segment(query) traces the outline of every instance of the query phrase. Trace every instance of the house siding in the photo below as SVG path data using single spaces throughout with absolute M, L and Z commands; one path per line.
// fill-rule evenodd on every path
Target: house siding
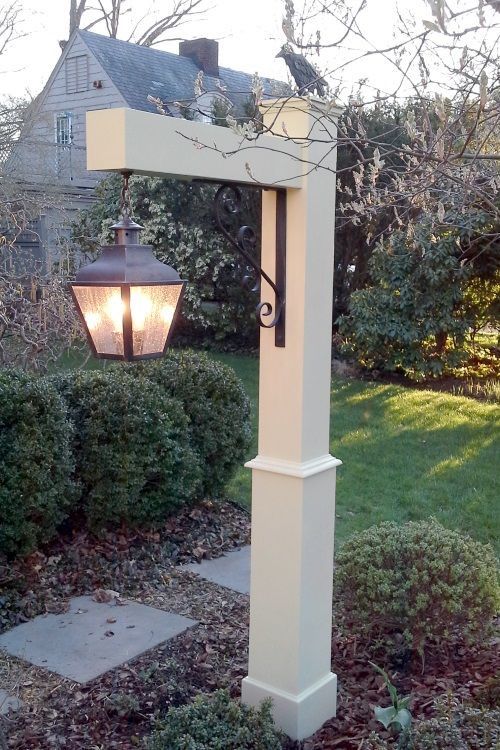
M 52 78 L 33 107 L 33 114 L 10 159 L 8 167 L 16 179 L 25 180 L 31 183 L 41 183 L 59 190 L 69 187 L 89 188 L 94 186 L 103 175 L 86 171 L 86 114 L 87 110 L 127 106 L 126 102 L 81 38 L 77 33 L 66 48 Z M 55 125 L 57 115 L 65 112 L 71 113 L 72 137 L 71 145 L 57 145 Z M 73 91 L 81 87 L 83 60 L 78 61 L 78 82 L 76 75 L 76 65 L 73 61 L 68 68 L 65 61 L 83 57 L 87 59 L 87 90 Z M 102 81 L 102 88 L 95 88 L 92 81 Z

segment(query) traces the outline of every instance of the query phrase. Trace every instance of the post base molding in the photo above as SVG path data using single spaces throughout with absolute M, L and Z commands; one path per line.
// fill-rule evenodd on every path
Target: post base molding
M 258 455 L 253 459 L 245 463 L 245 467 L 257 470 L 286 475 L 301 478 L 306 478 L 332 469 L 342 464 L 340 460 L 328 454 L 301 463 Z
M 263 699 L 272 698 L 273 708 L 272 712 L 276 723 L 288 736 L 295 740 L 301 740 L 311 735 L 321 727 L 324 722 L 336 715 L 337 681 L 337 675 L 330 673 L 325 677 L 297 695 L 292 694 L 249 677 L 244 678 L 242 682 L 242 699 L 244 703 L 254 706 L 258 705 Z

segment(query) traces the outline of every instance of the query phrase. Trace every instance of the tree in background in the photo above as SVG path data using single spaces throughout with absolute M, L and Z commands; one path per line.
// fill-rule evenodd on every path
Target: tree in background
M 330 108 L 340 103 L 346 104 L 333 145 L 338 145 L 337 191 L 337 244 L 335 264 L 334 325 L 343 316 L 355 314 L 350 302 L 351 293 L 382 283 L 374 265 L 382 262 L 382 252 L 392 253 L 391 234 L 418 260 L 417 236 L 446 247 L 450 237 L 458 237 L 466 245 L 456 255 L 464 282 L 459 289 L 462 300 L 475 277 L 484 280 L 475 283 L 474 305 L 470 298 L 467 317 L 472 331 L 477 330 L 472 308 L 488 318 L 495 314 L 495 307 L 476 298 L 497 282 L 499 269 L 498 236 L 500 209 L 500 67 L 499 50 L 500 12 L 496 1 L 486 4 L 479 0 L 464 8 L 460 0 L 426 0 L 427 14 L 420 18 L 413 8 L 393 14 L 393 39 L 385 46 L 380 42 L 379 28 L 363 22 L 367 9 L 379 7 L 371 0 L 306 0 L 298 13 L 292 0 L 284 0 L 283 30 L 287 41 L 307 55 L 318 55 L 317 73 L 330 84 L 323 101 L 326 132 Z M 243 139 L 256 140 L 264 130 L 260 117 L 243 124 L 229 116 L 226 121 Z M 444 348 L 460 344 L 460 337 L 443 330 L 438 336 Z M 481 233 L 470 238 L 470 228 L 479 226 L 482 213 L 488 215 Z M 256 102 L 265 105 L 262 87 L 252 87 Z M 375 63 L 378 59 L 386 65 L 382 79 Z M 483 257 L 489 258 L 487 274 L 481 266 Z M 446 294 L 446 290 L 434 288 L 436 294 Z M 377 79 L 369 80 L 373 70 Z M 278 136 L 288 141 L 287 133 Z M 201 144 L 213 149 L 213 143 Z
M 203 13 L 203 4 L 206 0 L 171 0 L 168 11 L 165 15 L 154 16 L 150 8 L 146 13 L 139 7 L 139 15 L 133 24 L 132 30 L 126 40 L 148 47 L 167 41 L 172 41 L 172 37 L 164 35 Z M 126 15 L 131 14 L 133 10 L 130 0 L 97 0 L 91 3 L 86 0 L 70 0 L 69 23 L 69 36 L 78 28 L 88 30 L 98 26 L 106 29 L 108 35 L 113 38 L 119 37 L 121 23 Z
M 431 216 L 417 223 L 411 240 L 403 230 L 396 230 L 378 243 L 369 262 L 371 285 L 352 293 L 349 313 L 340 319 L 340 330 L 346 336 L 351 351 L 363 366 L 385 370 L 402 372 L 412 377 L 442 375 L 448 367 L 457 366 L 465 357 L 466 333 L 492 322 L 498 309 L 499 276 L 489 272 L 488 266 L 493 259 L 492 246 L 486 247 L 488 241 L 483 238 L 493 230 L 490 214 L 478 209 L 469 226 L 437 234 Z M 470 253 L 475 257 L 471 263 L 464 262 Z
M 500 7 L 497 2 L 475 2 L 465 7 L 457 0 L 427 0 L 429 16 L 419 20 L 413 13 L 401 11 L 394 25 L 393 41 L 384 48 L 363 23 L 363 15 L 373 3 L 366 1 L 309 2 L 299 14 L 290 0 L 285 0 L 283 29 L 289 43 L 324 62 L 320 72 L 331 85 L 326 106 L 347 95 L 347 108 L 339 123 L 335 314 L 341 314 L 341 327 L 361 361 L 367 365 L 410 372 L 440 373 L 447 362 L 460 359 L 466 334 L 473 338 L 484 321 L 499 327 L 498 306 L 492 303 L 500 280 L 500 81 L 499 51 Z M 383 60 L 390 75 L 384 82 L 385 91 L 374 87 L 367 74 L 375 59 Z M 363 70 L 363 79 L 345 90 L 353 69 Z M 331 29 L 332 38 L 326 39 L 325 29 Z M 332 47 L 336 57 L 328 57 Z
M 351 294 L 370 283 L 369 261 L 376 243 L 372 238 L 378 237 L 386 231 L 392 222 L 392 213 L 390 208 L 381 209 L 361 222 L 353 222 L 349 211 L 345 211 L 344 203 L 357 193 L 356 170 L 360 158 L 371 160 L 377 147 L 381 158 L 394 169 L 402 167 L 400 148 L 409 141 L 403 125 L 407 106 L 392 102 L 382 102 L 366 110 L 354 104 L 348 105 L 340 118 L 339 128 L 347 135 L 339 144 L 337 159 L 339 179 L 336 201 L 335 270 L 334 274 L 333 319 L 335 328 L 338 319 L 348 311 Z M 385 173 L 380 180 L 388 179 Z
M 21 99 L 11 99 L 0 102 L 0 367 L 15 365 L 27 369 L 45 369 L 50 361 L 57 359 L 62 350 L 73 343 L 78 333 L 75 313 L 66 291 L 68 276 L 64 263 L 60 264 L 57 272 L 48 274 L 41 264 L 34 262 L 28 241 L 36 235 L 34 221 L 40 214 L 42 206 L 47 205 L 47 196 L 37 195 L 9 179 L 3 168 L 19 135 L 29 103 Z M 19 3 L 11 3 L 0 8 L 0 57 L 8 46 L 23 35 L 22 20 Z M 58 200 L 53 196 L 50 200 Z

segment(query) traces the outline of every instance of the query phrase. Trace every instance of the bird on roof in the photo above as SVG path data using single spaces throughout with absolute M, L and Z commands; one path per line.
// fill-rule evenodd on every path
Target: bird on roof
M 301 96 L 307 92 L 315 93 L 321 97 L 325 96 L 327 88 L 327 83 L 311 63 L 302 55 L 294 52 L 289 44 L 285 44 L 275 58 L 283 58 L 298 87 L 298 92 Z

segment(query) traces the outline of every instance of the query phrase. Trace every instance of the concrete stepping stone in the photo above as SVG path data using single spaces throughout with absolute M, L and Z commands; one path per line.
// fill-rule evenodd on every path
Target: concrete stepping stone
M 182 566 L 182 568 L 193 572 L 205 579 L 243 594 L 249 594 L 250 590 L 250 545 L 232 550 L 223 556 L 215 559 L 204 560 L 199 563 L 192 563 Z
M 9 695 L 6 691 L 0 688 L 0 715 L 6 715 L 10 711 L 16 711 L 20 709 L 23 705 L 21 700 L 14 696 Z
M 37 666 L 42 667 L 82 684 L 87 682 L 183 632 L 197 623 L 193 620 L 134 602 L 126 602 L 121 606 L 111 603 L 97 603 L 88 595 L 71 599 L 69 612 L 61 615 L 41 615 L 28 622 L 17 626 L 0 636 L 0 648 Z

